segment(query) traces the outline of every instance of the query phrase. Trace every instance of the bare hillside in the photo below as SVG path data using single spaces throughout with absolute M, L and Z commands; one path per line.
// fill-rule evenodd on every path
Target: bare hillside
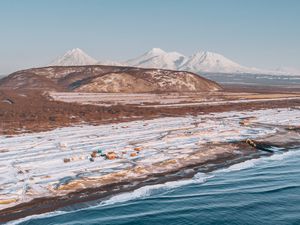
M 205 92 L 221 90 L 221 87 L 217 83 L 190 72 L 155 69 L 147 69 L 128 67 L 106 66 L 96 66 L 56 66 L 30 69 L 15 72 L 0 81 L 0 88 L 18 89 L 26 89 L 64 91 L 91 92 L 123 92 L 127 93 L 158 92 Z

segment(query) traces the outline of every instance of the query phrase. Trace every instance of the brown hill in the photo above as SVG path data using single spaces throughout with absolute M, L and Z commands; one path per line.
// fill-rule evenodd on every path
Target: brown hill
M 0 88 L 9 89 L 14 89 L 18 90 L 23 89 L 51 90 L 60 91 L 97 92 L 131 92 L 135 93 L 150 92 L 199 92 L 216 91 L 221 89 L 221 86 L 212 81 L 190 72 L 155 69 L 148 69 L 128 67 L 106 66 L 96 66 L 59 66 L 36 68 L 25 70 L 15 72 L 0 81 Z

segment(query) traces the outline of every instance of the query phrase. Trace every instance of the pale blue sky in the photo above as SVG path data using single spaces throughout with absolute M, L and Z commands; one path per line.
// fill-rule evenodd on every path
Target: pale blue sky
M 279 66 L 284 66 L 300 68 L 300 0 L 294 0 L 147 0 L 7 0 L 0 0 L 0 73 L 8 73 L 18 69 L 47 64 L 54 58 L 72 48 L 79 47 L 95 58 L 100 59 L 125 60 L 141 54 L 153 47 L 159 47 L 167 51 L 178 51 L 188 56 L 198 50 L 207 50 L 220 53 L 244 65 L 265 68 L 275 68 Z

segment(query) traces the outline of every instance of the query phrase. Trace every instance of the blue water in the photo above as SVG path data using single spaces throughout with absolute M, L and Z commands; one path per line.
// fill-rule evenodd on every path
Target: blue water
M 17 222 L 17 224 L 73 224 L 99 224 L 103 225 L 110 224 L 151 225 L 155 224 L 172 225 L 206 224 L 215 225 L 224 224 L 233 225 L 262 224 L 267 225 L 300 224 L 300 150 L 296 150 L 266 158 L 252 160 L 221 170 L 206 174 L 197 174 L 194 179 L 146 187 L 137 190 L 131 193 L 126 193 L 115 196 L 107 201 L 93 206 L 66 212 L 56 212 L 27 218 Z
M 281 75 L 274 75 L 252 74 L 217 74 L 219 73 L 215 74 L 211 73 L 209 74 L 205 74 L 204 76 L 209 79 L 213 80 L 222 84 L 227 84 L 225 83 L 234 84 L 242 84 L 255 85 L 262 86 L 266 85 L 269 86 L 271 85 L 276 86 L 285 86 L 291 88 L 299 88 L 300 82 L 300 76 L 296 76 L 292 75 L 291 76 Z

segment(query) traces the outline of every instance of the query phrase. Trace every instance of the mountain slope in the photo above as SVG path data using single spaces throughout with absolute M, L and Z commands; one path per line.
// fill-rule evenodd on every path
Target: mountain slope
M 74 90 L 84 92 L 119 92 L 132 93 L 155 92 L 181 92 L 216 91 L 221 89 L 221 87 L 215 83 L 211 81 L 192 73 L 180 71 L 176 71 L 156 69 L 148 69 L 132 68 L 128 70 L 121 72 L 108 73 L 103 76 L 99 76 L 91 80 L 89 83 L 82 85 Z
M 125 64 L 129 66 L 147 68 L 157 68 L 166 69 L 177 70 L 179 66 L 181 66 L 187 59 L 187 57 L 179 53 L 175 52 L 166 52 L 158 48 L 154 48 L 142 55 L 136 58 L 126 61 Z
M 37 68 L 19 71 L 12 74 L 0 81 L 0 88 L 7 89 L 33 89 L 45 91 L 45 90 L 64 91 L 93 92 L 121 92 L 130 93 L 153 92 L 202 92 L 217 91 L 223 89 L 217 83 L 190 72 L 155 69 L 149 69 L 129 67 L 103 66 L 94 65 L 89 66 L 60 66 Z
M 97 63 L 97 60 L 91 57 L 85 53 L 85 52 L 78 48 L 75 48 L 65 53 L 63 56 L 59 57 L 50 63 L 50 66 L 68 66 L 87 65 L 92 65 Z
M 198 72 L 219 72 L 221 71 L 225 73 L 237 73 L 249 71 L 249 69 L 240 65 L 239 64 L 232 61 L 219 54 L 205 51 L 205 52 L 200 51 L 190 57 L 186 63 L 185 63 L 180 67 L 177 69 Z

